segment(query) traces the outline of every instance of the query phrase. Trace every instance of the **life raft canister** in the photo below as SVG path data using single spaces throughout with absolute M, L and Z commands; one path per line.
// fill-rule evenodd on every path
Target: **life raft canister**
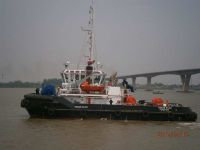
M 153 99 L 152 97 L 152 104 L 158 106 L 162 106 L 164 104 L 164 100 L 163 99 L 158 97 L 154 97 Z
M 135 97 L 129 95 L 129 96 L 126 97 L 125 102 L 126 104 L 131 105 L 135 105 L 136 104 L 136 100 Z

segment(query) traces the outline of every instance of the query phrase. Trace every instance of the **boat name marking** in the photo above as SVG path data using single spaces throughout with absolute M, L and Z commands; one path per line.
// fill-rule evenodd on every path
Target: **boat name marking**
M 89 107 L 87 106 L 75 106 L 75 108 L 80 108 L 87 109 Z

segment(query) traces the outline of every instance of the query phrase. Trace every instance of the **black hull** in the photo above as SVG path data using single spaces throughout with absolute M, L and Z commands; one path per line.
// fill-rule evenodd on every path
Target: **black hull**
M 83 119 L 92 118 L 100 118 L 118 120 L 129 120 L 164 121 L 196 121 L 197 117 L 197 114 L 187 107 L 174 107 L 169 111 L 159 111 L 158 107 L 150 106 L 133 106 L 117 105 L 95 104 L 74 104 L 62 97 L 50 96 L 45 96 L 30 94 L 25 96 L 21 103 L 21 107 L 24 107 L 28 112 L 31 117 L 50 118 L 85 118 Z

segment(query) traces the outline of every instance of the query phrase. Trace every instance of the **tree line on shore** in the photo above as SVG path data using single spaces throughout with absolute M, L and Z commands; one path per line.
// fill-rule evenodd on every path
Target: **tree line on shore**
M 18 80 L 19 81 L 4 82 L 0 82 L 0 88 L 36 88 L 40 87 L 44 84 L 51 84 L 56 86 L 56 87 L 61 85 L 62 82 L 61 79 L 58 79 L 54 78 L 52 79 L 45 79 L 41 82 L 25 82 Z
M 62 84 L 62 80 L 61 79 L 53 78 L 51 79 L 45 79 L 41 82 L 25 82 L 21 81 L 17 80 L 19 81 L 5 82 L 0 82 L 0 88 L 36 88 L 40 87 L 44 84 L 49 84 L 53 85 L 57 87 L 61 85 Z M 173 84 L 171 85 L 166 85 L 162 83 L 154 83 L 151 85 L 152 89 L 176 89 L 181 88 L 182 85 Z M 200 84 L 196 85 L 190 85 L 190 89 L 199 90 L 200 90 Z M 146 87 L 146 85 L 137 84 L 136 87 L 138 89 L 145 89 Z

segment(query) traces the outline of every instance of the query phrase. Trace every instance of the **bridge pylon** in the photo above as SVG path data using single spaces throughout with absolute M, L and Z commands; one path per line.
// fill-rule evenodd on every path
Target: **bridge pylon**
M 132 77 L 132 85 L 135 90 L 136 87 L 136 77 Z
M 183 92 L 188 92 L 189 90 L 189 85 L 191 77 L 191 74 L 182 74 L 181 76 L 180 74 L 182 84 L 182 88 Z
M 152 76 L 147 76 L 147 81 L 146 90 L 148 91 L 152 91 L 151 82 L 151 80 Z

